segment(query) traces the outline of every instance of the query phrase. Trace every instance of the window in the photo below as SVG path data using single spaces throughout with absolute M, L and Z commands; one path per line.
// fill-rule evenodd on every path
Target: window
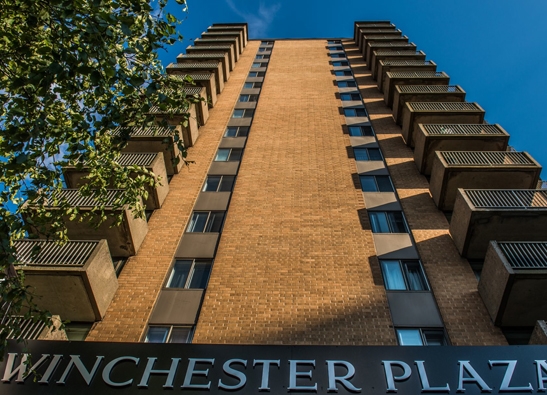
M 420 261 L 416 260 L 380 260 L 380 263 L 386 290 L 417 291 L 428 291 L 429 289 Z
M 269 50 L 266 48 L 259 47 L 258 50 L 258 52 L 265 52 Z
M 341 93 L 340 96 L 341 100 L 344 101 L 361 101 L 361 97 L 359 93 Z
M 346 55 L 343 53 L 331 53 L 329 54 L 331 58 L 346 58 Z
M 372 231 L 374 233 L 408 233 L 408 229 L 405 222 L 402 211 L 389 211 L 385 212 L 377 211 L 369 211 L 369 216 L 371 221 Z
M 254 68 L 258 68 L 263 67 L 262 64 L 263 63 L 253 63 L 251 67 Z
M 262 86 L 262 82 L 245 82 L 244 85 L 244 89 L 261 88 Z
M 262 55 L 256 55 L 255 59 L 270 59 L 270 55 L 269 54 L 266 54 Z
M 249 77 L 263 77 L 265 76 L 265 72 L 260 72 L 252 71 L 254 72 L 249 72 L 248 78 Z
M 232 115 L 232 118 L 249 118 L 253 117 L 254 113 L 254 110 L 252 109 L 235 109 Z
M 364 117 L 368 116 L 366 112 L 365 108 L 344 108 L 344 115 L 347 117 Z
M 196 211 L 192 214 L 190 222 L 188 226 L 187 232 L 198 233 L 220 232 L 224 218 L 226 212 Z
M 193 333 L 193 326 L 149 326 L 147 334 L 144 342 L 151 343 L 190 343 L 192 339 Z
M 349 63 L 346 61 L 333 61 L 332 64 L 335 67 L 349 66 Z
M 349 131 L 349 135 L 354 137 L 359 136 L 374 136 L 374 132 L 371 126 L 350 126 L 348 127 Z
M 213 176 L 209 175 L 206 180 L 204 186 L 202 190 L 204 192 L 231 192 L 235 181 L 235 176 Z
M 341 51 L 342 49 L 342 47 L 340 46 L 328 46 L 327 49 L 333 51 Z
M 221 148 L 217 150 L 216 158 L 215 156 L 214 162 L 215 161 L 240 161 L 241 159 L 242 153 L 242 149 L 240 148 Z
M 359 178 L 360 178 L 361 188 L 363 192 L 394 192 L 393 186 L 389 176 L 372 176 L 360 175 Z
M 258 95 L 240 95 L 238 101 L 241 102 L 256 102 L 258 99 Z
M 357 86 L 355 82 L 356 81 L 338 81 L 337 83 L 338 87 L 355 87 Z
M 360 161 L 379 161 L 383 160 L 382 155 L 380 149 L 376 148 L 354 148 L 353 150 L 354 152 L 355 160 Z
M 274 42 L 272 41 L 261 41 L 261 45 L 273 45 Z
M 352 76 L 352 72 L 349 70 L 339 70 L 341 71 L 336 71 L 334 72 L 335 76 Z
M 327 40 L 327 43 L 330 44 L 339 44 L 342 42 L 339 40 Z
M 224 136 L 225 137 L 245 137 L 248 135 L 249 131 L 249 127 L 240 127 L 229 126 L 226 130 Z
M 447 344 L 443 329 L 431 329 L 411 328 L 406 329 L 396 329 L 397 337 L 398 341 L 401 346 L 443 346 Z
M 212 260 L 176 260 L 167 283 L 167 288 L 206 289 L 212 266 Z

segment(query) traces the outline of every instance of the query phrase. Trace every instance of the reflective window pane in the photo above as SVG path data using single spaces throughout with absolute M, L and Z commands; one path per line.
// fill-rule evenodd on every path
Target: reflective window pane
M 393 192 L 394 190 L 389 176 L 375 176 L 377 187 L 378 185 L 378 191 L 383 192 Z
M 426 345 L 431 346 L 442 346 L 446 345 L 446 341 L 443 330 L 423 330 L 423 336 L 425 340 Z
M 423 345 L 421 334 L 419 329 L 397 329 L 397 335 L 400 345 L 405 346 L 419 346 Z
M 180 261 L 176 261 L 174 266 L 169 280 L 166 288 L 185 288 L 192 265 L 192 260 L 182 260 Z
M 169 333 L 169 327 L 149 327 L 145 342 L 154 343 L 164 343 L 167 341 L 167 337 Z
M 232 191 L 234 182 L 235 180 L 235 176 L 223 176 L 218 189 L 219 192 L 228 192 Z
M 230 154 L 231 149 L 218 149 L 215 159 L 215 161 L 227 161 Z
M 391 224 L 392 233 L 408 233 L 408 232 L 403 216 L 402 212 L 398 211 L 395 211 L 391 212 L 387 212 L 387 217 L 388 215 L 390 226 Z
M 236 137 L 236 135 L 238 131 L 238 127 L 227 127 L 227 128 L 225 132 L 224 137 Z
M 212 261 L 196 261 L 194 265 L 194 269 L 190 283 L 189 288 L 196 289 L 206 289 L 212 265 Z
M 374 176 L 360 176 L 360 178 L 361 188 L 363 192 L 376 192 L 378 191 Z
M 408 288 L 413 291 L 426 291 L 429 289 L 421 266 L 418 261 L 403 261 L 402 263 L 405 273 L 406 279 L 407 277 Z
M 222 212 L 213 212 L 215 213 L 211 213 L 205 232 L 220 232 L 222 225 L 222 224 L 224 217 L 224 213 Z
M 240 149 L 231 149 L 231 151 L 229 155 L 227 160 L 230 161 L 239 161 L 241 158 L 242 154 L 242 150 Z
M 370 219 L 371 221 L 371 225 L 373 233 L 390 233 L 390 228 L 388 222 L 387 217 L 385 212 L 369 212 Z
M 368 161 L 369 159 L 368 150 L 363 148 L 353 148 L 355 160 L 360 161 Z
M 241 109 L 235 109 L 233 113 L 232 118 L 242 118 L 244 116 L 245 110 Z
M 190 327 L 173 327 L 171 333 L 171 335 L 169 341 L 171 343 L 189 343 L 191 339 L 192 328 Z
M 376 148 L 369 148 L 368 151 L 369 156 L 371 161 L 380 161 L 383 159 L 381 154 L 380 149 Z
M 188 227 L 188 232 L 203 232 L 205 228 L 206 225 L 209 212 L 194 212 Z
M 212 192 L 216 192 L 218 189 L 222 177 L 220 176 L 207 176 L 203 190 L 204 191 Z
M 406 286 L 401 268 L 399 261 L 390 261 L 385 260 L 381 261 L 380 260 L 382 272 L 385 284 L 385 288 L 388 290 L 406 290 Z

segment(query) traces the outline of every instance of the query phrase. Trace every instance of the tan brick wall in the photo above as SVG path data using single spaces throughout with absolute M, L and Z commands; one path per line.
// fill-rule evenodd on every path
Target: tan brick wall
M 348 157 L 349 138 L 343 131 L 344 118 L 339 112 L 340 102 L 335 95 L 338 91 L 333 82 L 325 40 L 302 40 L 298 41 L 276 41 L 240 169 L 193 343 L 319 344 L 392 345 L 395 341 L 383 285 L 374 285 L 371 265 L 378 274 L 371 231 L 362 229 L 358 211 L 364 208 L 362 193 L 354 184 L 351 173 L 356 173 L 355 161 Z
M 169 193 L 161 209 L 155 211 L 149 222 L 149 231 L 137 255 L 129 259 L 119 278 L 119 288 L 103 320 L 95 325 L 86 340 L 93 341 L 110 341 L 133 342 L 140 340 L 168 270 L 173 260 L 176 249 L 184 231 L 189 217 L 234 106 L 260 42 L 249 43 L 231 75 L 215 107 L 210 110 L 210 117 L 206 125 L 200 129 L 200 136 L 195 146 L 188 150 L 188 159 L 196 162 L 188 168 L 182 170 L 180 174 L 175 175 L 169 185 Z
M 467 261 L 460 257 L 448 232 L 448 222 L 442 212 L 437 209 L 430 195 L 428 181 L 418 171 L 414 163 L 412 150 L 406 146 L 402 139 L 400 127 L 395 124 L 391 115 L 391 110 L 385 104 L 383 98 L 362 59 L 358 54 L 358 48 L 351 43 L 345 46 L 354 72 L 391 175 L 433 291 L 436 297 L 450 340 L 453 345 L 504 345 L 506 341 L 500 330 L 493 325 L 477 290 L 477 282 Z

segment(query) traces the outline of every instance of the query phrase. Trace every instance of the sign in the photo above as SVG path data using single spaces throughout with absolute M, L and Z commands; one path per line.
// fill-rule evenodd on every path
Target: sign
M 506 394 L 543 393 L 547 391 L 547 346 L 465 347 L 446 346 L 440 347 L 308 346 L 262 346 L 121 343 L 30 341 L 27 346 L 11 342 L 0 368 L 0 394 L 20 395 L 56 394 L 100 395 L 111 394 L 194 394 L 207 395 L 230 394 L 361 394 L 374 395 L 397 394 Z

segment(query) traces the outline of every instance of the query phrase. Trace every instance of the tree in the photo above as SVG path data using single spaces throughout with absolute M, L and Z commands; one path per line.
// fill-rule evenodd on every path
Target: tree
M 187 111 L 191 102 L 198 99 L 186 96 L 182 88 L 192 81 L 168 78 L 157 57 L 158 51 L 182 38 L 176 31 L 179 20 L 165 11 L 167 0 L 0 0 L 0 233 L 2 238 L 0 243 L 0 357 L 4 354 L 7 332 L 21 330 L 8 317 L 22 313 L 51 323 L 50 314 L 38 311 L 19 271 L 13 245 L 15 240 L 41 233 L 62 243 L 67 237 L 63 217 L 79 218 L 82 214 L 57 198 L 63 186 L 62 169 L 65 165 L 85 166 L 90 169 L 89 183 L 80 189 L 82 194 L 93 197 L 103 204 L 94 215 L 105 221 L 104 201 L 107 187 L 125 189 L 115 206 L 128 206 L 142 217 L 144 212 L 140 197 L 146 195 L 145 186 L 161 181 L 142 167 L 122 167 L 115 161 L 129 138 L 129 128 L 153 125 L 157 120 L 150 112 L 151 107 L 158 106 L 162 113 Z M 172 133 L 185 161 L 186 151 L 177 134 Z M 53 201 L 60 208 L 54 212 L 44 210 L 44 205 Z M 186 0 L 175 0 L 186 11 Z M 111 133 L 118 128 L 122 133 Z M 32 207 L 33 216 L 27 215 Z

